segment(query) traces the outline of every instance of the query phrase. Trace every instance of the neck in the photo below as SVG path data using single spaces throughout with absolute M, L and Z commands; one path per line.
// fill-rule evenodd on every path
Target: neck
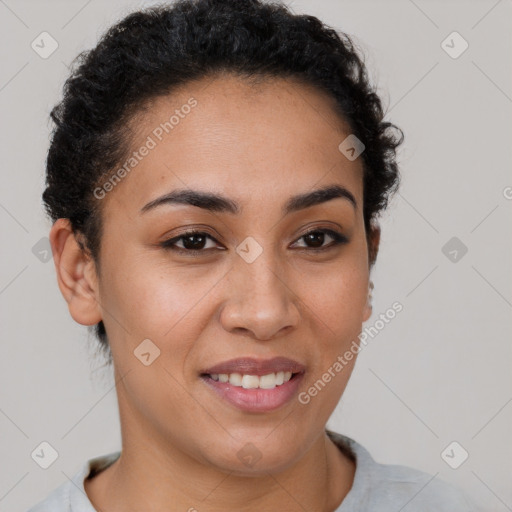
M 85 489 L 92 504 L 99 510 L 107 510 L 111 512 L 128 512 L 150 508 L 164 512 L 179 510 L 191 512 L 237 510 L 241 512 L 272 510 L 331 512 L 337 508 L 351 488 L 355 472 L 355 464 L 342 453 L 324 431 L 301 459 L 284 471 L 249 477 L 220 471 L 213 466 L 200 463 L 175 444 L 155 443 L 155 437 L 145 429 L 135 432 L 124 429 L 123 433 L 123 445 L 121 455 L 117 461 L 93 478 L 84 482 Z

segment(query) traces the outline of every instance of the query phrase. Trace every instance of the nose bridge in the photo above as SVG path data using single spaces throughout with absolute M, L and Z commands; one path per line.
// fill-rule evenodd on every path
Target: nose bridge
M 293 297 L 290 286 L 286 284 L 286 277 L 274 251 L 269 248 L 264 249 L 255 239 L 246 239 L 237 248 L 237 257 L 232 268 L 227 298 L 221 317 L 226 329 L 231 330 L 240 328 L 251 331 L 258 339 L 267 339 L 273 337 L 282 329 L 298 322 L 298 312 L 294 304 Z
M 278 265 L 276 265 L 275 260 L 270 253 L 270 251 L 265 255 L 261 255 L 252 263 L 243 262 L 239 261 L 238 264 L 240 271 L 239 275 L 241 279 L 246 279 L 246 283 L 251 287 L 247 291 L 252 292 L 253 295 L 264 298 L 268 301 L 274 301 L 278 299 L 284 298 L 285 292 L 283 284 L 283 277 L 279 275 Z
M 250 302 L 257 300 L 268 304 L 273 303 L 274 307 L 285 300 L 287 295 L 286 288 L 283 283 L 284 276 L 278 275 L 283 272 L 278 262 L 274 251 L 270 248 L 263 249 L 259 243 L 255 241 L 249 240 L 239 245 L 237 249 L 239 257 L 235 264 L 238 279 L 242 285 L 242 289 L 238 290 L 242 298 Z

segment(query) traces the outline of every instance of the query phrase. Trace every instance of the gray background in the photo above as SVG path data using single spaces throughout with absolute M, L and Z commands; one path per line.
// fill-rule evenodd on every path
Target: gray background
M 512 510 L 512 355 L 511 224 L 512 4 L 511 0 L 459 1 L 398 0 L 394 1 L 296 0 L 289 3 L 296 13 L 307 12 L 354 36 L 364 52 L 369 70 L 383 97 L 389 118 L 404 130 L 407 139 L 400 152 L 403 185 L 382 220 L 382 240 L 374 280 L 374 314 L 364 326 L 369 326 L 398 299 L 405 309 L 361 351 L 352 379 L 328 426 L 361 442 L 379 462 L 407 464 L 459 485 L 491 511 Z M 119 423 L 113 378 L 94 354 L 95 341 L 85 328 L 73 322 L 58 289 L 52 260 L 44 262 L 44 241 L 50 227 L 40 203 L 50 126 L 47 115 L 59 97 L 71 61 L 81 50 L 93 47 L 104 30 L 131 10 L 153 2 L 84 0 L 48 1 L 0 0 L 0 33 L 2 53 L 0 76 L 0 106 L 2 115 L 0 220 L 2 241 L 0 291 L 2 356 L 0 360 L 0 511 L 24 511 L 72 475 L 88 459 L 120 448 Z M 41 469 L 30 456 L 41 441 L 50 442 L 60 456 L 47 470 Z M 457 470 L 449 467 L 440 454 L 454 440 L 468 451 L 469 457 Z M 42 59 L 30 46 L 42 31 L 48 31 L 60 46 L 48 59 Z M 458 58 L 449 57 L 440 43 L 455 30 L 470 44 Z M 469 250 L 454 263 L 441 249 L 454 236 Z

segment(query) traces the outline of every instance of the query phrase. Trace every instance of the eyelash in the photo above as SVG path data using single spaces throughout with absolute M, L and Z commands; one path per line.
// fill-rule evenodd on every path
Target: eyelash
M 207 233 L 199 230 L 190 230 L 174 238 L 164 241 L 160 244 L 164 249 L 173 251 L 190 256 L 199 256 L 211 249 L 202 249 L 198 250 L 181 248 L 174 245 L 177 242 L 187 237 L 197 235 L 204 235 L 216 243 L 220 243 Z M 314 229 L 307 232 L 296 240 L 300 240 L 313 233 L 321 233 L 326 234 L 332 237 L 334 241 L 329 244 L 329 245 L 317 248 L 306 247 L 302 247 L 297 250 L 303 250 L 315 252 L 322 252 L 340 245 L 348 243 L 348 239 L 339 232 L 326 228 L 324 229 Z

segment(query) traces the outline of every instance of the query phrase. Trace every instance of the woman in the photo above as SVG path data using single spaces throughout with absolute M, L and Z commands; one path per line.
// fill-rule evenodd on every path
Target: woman
M 109 30 L 93 50 L 80 56 L 80 63 L 66 83 L 63 100 L 50 114 L 56 125 L 47 159 L 47 187 L 42 198 L 53 223 L 50 236 L 59 286 L 75 322 L 94 327 L 99 342 L 113 364 L 121 422 L 122 450 L 87 461 L 71 482 L 64 483 L 30 512 L 72 512 L 266 510 L 331 512 L 421 510 L 468 511 L 472 506 L 460 491 L 416 469 L 376 463 L 365 448 L 352 439 L 324 428 L 343 392 L 354 367 L 362 324 L 371 316 L 371 270 L 377 258 L 380 234 L 377 219 L 400 182 L 394 151 L 404 138 L 398 127 L 384 121 L 380 99 L 370 85 L 365 67 L 348 36 L 337 33 L 313 17 L 294 15 L 283 6 L 252 0 L 183 0 L 172 5 L 132 13 Z

